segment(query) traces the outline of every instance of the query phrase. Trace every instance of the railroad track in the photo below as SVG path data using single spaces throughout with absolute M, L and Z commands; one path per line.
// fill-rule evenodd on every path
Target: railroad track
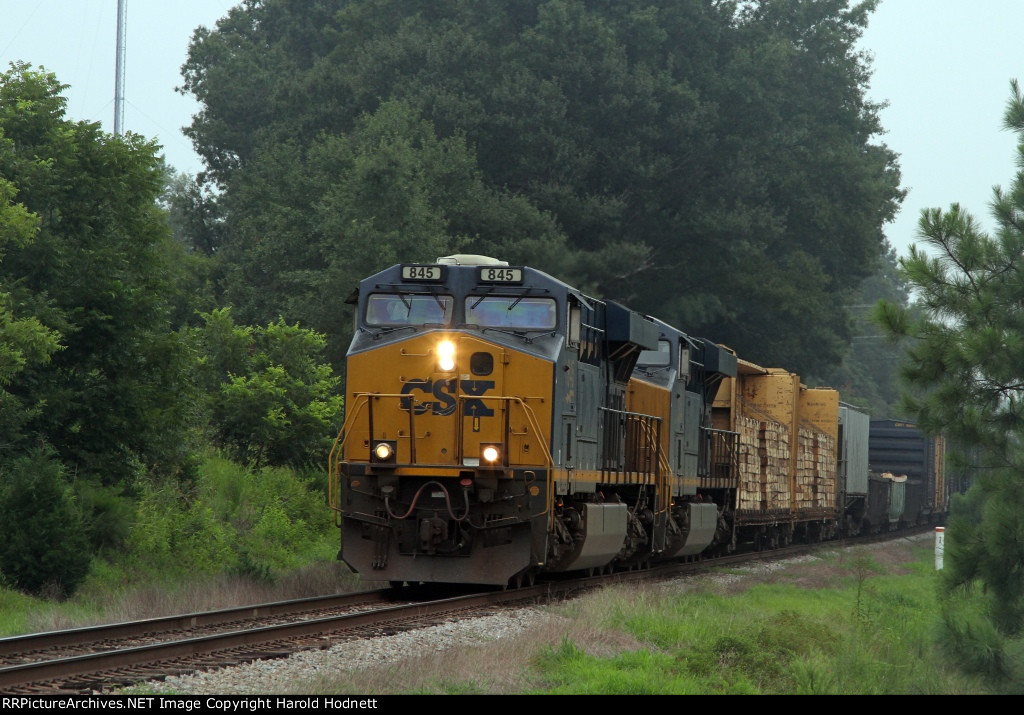
M 384 591 L 295 602 L 284 602 L 238 609 L 21 636 L 1 639 L 0 691 L 6 694 L 87 694 L 108 691 L 147 680 L 260 659 L 283 657 L 300 650 L 324 648 L 350 639 L 376 637 L 491 611 L 502 604 L 537 600 L 537 595 L 522 591 L 474 594 L 420 601 L 405 599 L 395 604 L 396 592 Z M 427 597 L 415 589 L 408 590 L 411 597 Z M 336 607 L 313 601 L 339 601 Z
M 460 619 L 490 614 L 507 607 L 544 604 L 567 599 L 611 584 L 664 579 L 761 560 L 779 560 L 811 552 L 816 548 L 833 548 L 864 543 L 861 539 L 851 544 L 832 542 L 690 562 L 576 578 L 555 579 L 520 589 L 464 593 L 437 598 L 438 588 L 370 591 L 265 604 L 130 622 L 26 635 L 0 639 L 0 691 L 9 694 L 83 694 L 104 693 L 144 681 L 259 660 L 283 657 L 302 650 L 320 649 L 351 640 L 379 637 Z
M 7 692 L 87 692 L 74 685 L 74 676 L 81 676 L 84 685 L 92 668 L 102 675 L 103 669 L 122 661 L 121 652 L 136 653 L 143 662 L 148 653 L 160 657 L 164 653 L 171 653 L 173 643 L 206 638 L 214 639 L 225 634 L 255 628 L 376 609 L 394 603 L 397 594 L 389 590 L 376 590 L 239 607 L 128 622 L 85 627 L 4 638 L 0 638 L 0 690 Z M 72 679 L 65 683 L 59 681 L 66 676 Z

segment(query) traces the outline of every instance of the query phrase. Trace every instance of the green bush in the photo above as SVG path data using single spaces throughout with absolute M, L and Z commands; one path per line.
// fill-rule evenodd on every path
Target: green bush
M 179 485 L 169 484 L 147 489 L 140 498 L 135 525 L 129 540 L 131 562 L 147 573 L 208 575 L 239 574 L 271 580 L 314 560 L 331 558 L 337 549 L 336 538 L 322 492 L 314 480 L 286 468 L 251 470 L 220 457 L 211 457 L 201 465 L 194 489 L 187 494 Z
M 63 467 L 49 450 L 35 450 L 13 462 L 1 472 L 4 484 L 0 488 L 0 561 L 0 571 L 10 585 L 30 593 L 62 596 L 72 593 L 88 573 L 91 551 L 82 511 L 65 476 Z
M 129 560 L 142 571 L 170 576 L 192 573 L 198 576 L 218 573 L 235 560 L 230 530 L 227 524 L 217 520 L 210 507 L 199 501 L 191 500 L 175 485 L 151 486 L 141 496 L 137 510 L 136 523 L 129 539 Z
M 94 554 L 116 554 L 123 549 L 129 537 L 135 516 L 135 504 L 133 499 L 122 494 L 122 489 L 113 487 L 107 487 L 93 481 L 81 479 L 74 484 L 75 496 L 80 505 L 84 520 L 83 528 Z
M 945 593 L 941 602 L 942 623 L 936 630 L 938 641 L 943 651 L 965 671 L 985 678 L 993 687 L 1005 692 L 1018 694 L 1024 691 L 1024 638 L 1011 636 L 1002 631 L 990 617 L 991 597 L 977 583 L 973 589 L 965 589 L 953 594 Z
M 340 427 L 344 399 L 337 392 L 340 381 L 328 365 L 316 362 L 326 343 L 323 335 L 280 320 L 265 327 L 236 326 L 231 318 L 230 309 L 226 308 L 202 315 L 205 326 L 192 330 L 192 338 L 200 355 L 197 375 L 199 383 L 207 393 L 213 441 L 236 461 L 257 468 L 265 466 L 289 466 L 299 468 L 325 463 L 333 439 Z

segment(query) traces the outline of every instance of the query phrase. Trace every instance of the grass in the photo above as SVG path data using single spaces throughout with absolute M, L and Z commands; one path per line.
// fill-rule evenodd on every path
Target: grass
M 270 581 L 234 575 L 210 576 L 187 582 L 179 580 L 153 580 L 112 588 L 108 579 L 89 582 L 69 600 L 58 602 L 35 598 L 4 589 L 0 591 L 0 637 L 83 626 L 118 622 L 262 603 L 285 599 L 294 599 L 354 590 L 362 587 L 355 576 L 340 562 L 325 561 L 308 565 L 287 576 Z
M 611 588 L 550 609 L 550 619 L 512 638 L 413 657 L 351 673 L 333 675 L 294 685 L 300 693 L 445 694 L 662 694 L 986 694 L 984 684 L 961 673 L 943 657 L 935 644 L 938 625 L 937 580 L 931 549 L 904 543 L 875 550 L 837 551 L 825 557 L 766 572 L 753 571 L 738 577 L 727 572 L 667 585 Z

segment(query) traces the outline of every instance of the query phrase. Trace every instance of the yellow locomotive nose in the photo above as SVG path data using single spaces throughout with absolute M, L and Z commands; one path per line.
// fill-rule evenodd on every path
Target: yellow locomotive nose
M 437 349 L 438 363 L 438 368 L 443 372 L 451 372 L 455 370 L 455 344 L 449 340 L 442 340 L 438 345 Z

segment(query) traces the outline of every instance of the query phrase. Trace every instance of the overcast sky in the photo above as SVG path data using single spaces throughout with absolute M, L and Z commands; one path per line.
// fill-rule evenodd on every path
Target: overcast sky
M 1010 80 L 1016 78 L 1024 85 L 1024 3 L 1020 0 L 883 0 L 862 38 L 861 46 L 874 54 L 874 72 L 868 97 L 890 103 L 880 116 L 887 133 L 880 139 L 899 155 L 904 187 L 910 190 L 899 215 L 885 230 L 890 241 L 900 254 L 916 239 L 917 224 L 922 208 L 944 208 L 955 202 L 972 213 L 989 232 L 994 228 L 989 209 L 994 185 L 1009 186 L 1017 170 L 1015 163 L 1017 135 L 1002 129 L 1004 110 L 1011 95 Z
M 887 134 L 879 139 L 899 154 L 904 185 L 910 192 L 896 221 L 886 228 L 887 237 L 902 255 L 914 240 L 920 210 L 958 202 L 992 230 L 988 207 L 993 185 L 1009 186 L 1014 173 L 1015 135 L 1000 128 L 1013 77 L 1024 81 L 1024 0 L 883 0 L 862 39 L 862 48 L 874 54 L 874 74 L 868 96 L 891 105 L 880 114 Z M 69 119 L 101 121 L 108 132 L 113 130 L 117 13 L 117 0 L 0 0 L 0 67 L 6 70 L 10 61 L 21 60 L 54 72 L 62 83 L 71 85 L 67 93 Z M 203 168 L 181 131 L 198 107 L 190 98 L 175 92 L 192 32 L 200 24 L 211 28 L 236 3 L 223 0 L 127 0 L 124 128 L 160 141 L 170 165 L 192 174 Z

